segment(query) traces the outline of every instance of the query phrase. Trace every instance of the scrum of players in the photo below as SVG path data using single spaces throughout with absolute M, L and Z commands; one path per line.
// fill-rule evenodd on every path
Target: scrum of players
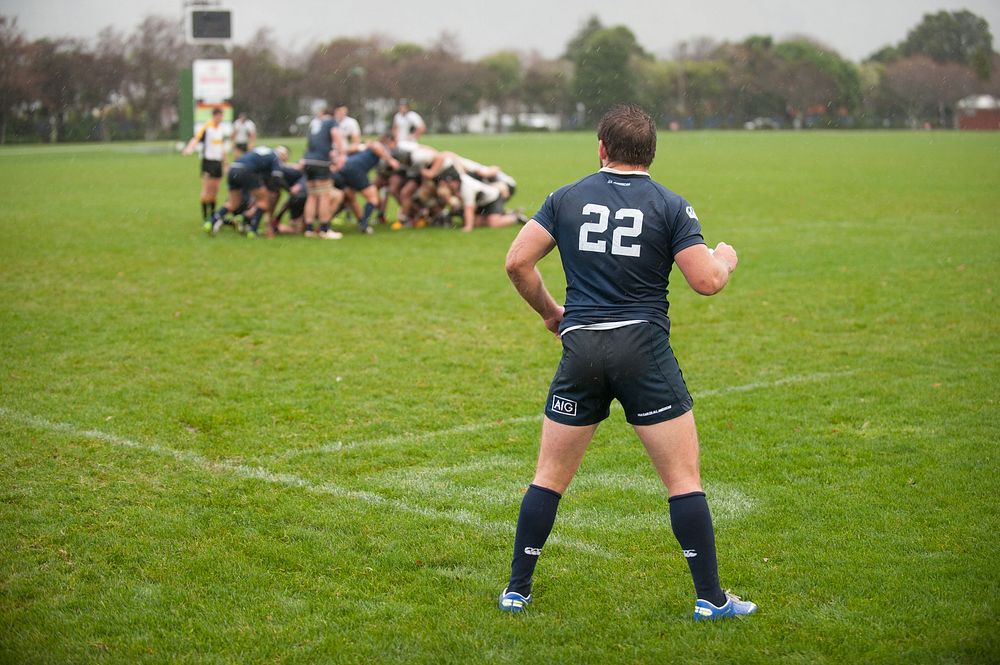
M 243 128 L 235 158 L 226 170 L 225 133 L 218 110 L 183 149 L 189 155 L 201 144 L 202 202 L 203 229 L 213 236 L 229 224 L 249 238 L 297 234 L 312 238 L 335 240 L 344 237 L 331 222 L 339 213 L 351 216 L 360 234 L 369 235 L 377 223 L 394 230 L 434 226 L 471 231 L 478 227 L 502 227 L 528 221 L 521 211 L 509 211 L 506 206 L 516 189 L 516 181 L 497 166 L 482 164 L 453 152 L 437 150 L 419 141 L 426 127 L 421 117 L 402 99 L 389 132 L 372 141 L 362 141 L 360 127 L 345 105 L 320 109 L 310 123 L 305 153 L 295 162 L 287 146 L 267 147 L 253 144 L 257 136 L 251 121 L 241 116 L 250 128 Z M 224 171 L 228 188 L 227 200 L 216 210 L 216 196 Z M 394 200 L 399 214 L 391 223 L 386 216 L 389 201 Z

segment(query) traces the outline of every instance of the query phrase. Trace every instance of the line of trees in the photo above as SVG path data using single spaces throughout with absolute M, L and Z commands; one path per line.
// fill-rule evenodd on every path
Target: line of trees
M 626 26 L 605 26 L 594 16 L 584 23 L 557 59 L 503 50 L 472 62 L 463 58 L 455 38 L 446 33 L 429 46 L 378 38 L 334 40 L 297 51 L 282 49 L 267 29 L 231 49 L 186 45 L 181 22 L 155 16 L 147 17 L 128 35 L 106 27 L 93 41 L 44 38 L 29 42 L 13 18 L 0 16 L 0 141 L 72 141 L 174 137 L 178 119 L 179 71 L 197 57 L 232 57 L 236 74 L 236 108 L 249 111 L 265 133 L 284 134 L 313 98 L 346 100 L 357 110 L 366 99 L 409 97 L 434 129 L 443 130 L 452 118 L 491 104 L 506 113 L 541 112 L 562 115 L 565 126 L 591 125 L 613 102 L 634 101 L 651 110 L 662 123 L 686 127 L 739 127 L 752 120 L 797 127 L 950 126 L 955 102 L 970 94 L 1000 94 L 1000 55 L 994 52 L 987 21 L 967 11 L 930 13 L 899 44 L 886 46 L 858 65 L 807 36 L 778 41 L 769 36 L 752 36 L 738 43 L 701 39 L 679 44 L 667 58 L 658 58 L 644 49 Z

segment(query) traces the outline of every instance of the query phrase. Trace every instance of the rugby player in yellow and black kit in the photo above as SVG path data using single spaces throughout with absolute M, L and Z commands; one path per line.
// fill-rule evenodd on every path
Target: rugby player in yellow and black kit
M 200 198 L 203 223 L 206 227 L 206 231 L 211 229 L 211 219 L 216 207 L 216 202 L 219 186 L 224 170 L 229 138 L 229 132 L 223 123 L 223 113 L 221 108 L 215 108 L 209 121 L 202 125 L 185 147 L 182 154 L 188 155 L 192 154 L 196 146 L 201 144 L 201 158 L 200 170 L 202 181 L 202 188 Z

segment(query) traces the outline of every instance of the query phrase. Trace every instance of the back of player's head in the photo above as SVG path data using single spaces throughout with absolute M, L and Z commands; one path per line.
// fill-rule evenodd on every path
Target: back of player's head
M 223 111 L 221 107 L 214 107 L 212 111 L 212 116 L 215 117 L 221 117 L 223 113 Z
M 287 146 L 279 145 L 275 148 L 275 152 L 278 156 L 281 161 L 287 161 L 290 155 L 290 151 Z
M 379 142 L 384 145 L 390 146 L 391 145 L 395 145 L 396 142 L 395 137 L 392 133 L 387 132 L 382 134 L 379 138 Z
M 637 105 L 621 104 L 613 107 L 600 119 L 597 131 L 598 138 L 603 142 L 609 161 L 630 165 L 648 167 L 654 160 L 656 149 L 656 128 L 653 119 Z

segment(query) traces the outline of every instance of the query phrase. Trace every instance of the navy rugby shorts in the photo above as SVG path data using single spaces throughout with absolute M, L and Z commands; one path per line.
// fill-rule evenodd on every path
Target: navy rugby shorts
M 262 178 L 256 173 L 245 168 L 239 167 L 234 167 L 229 170 L 227 178 L 227 184 L 230 190 L 239 189 L 245 196 L 254 190 L 264 185 Z
M 340 189 L 349 188 L 354 191 L 359 192 L 365 189 L 371 184 L 367 173 L 360 168 L 355 168 L 345 167 L 338 172 L 335 176 L 334 182 L 336 187 Z
M 634 425 L 651 425 L 678 417 L 692 409 L 693 402 L 669 343 L 669 334 L 658 325 L 644 322 L 609 330 L 574 330 L 562 335 L 563 355 L 551 384 L 544 414 L 552 420 L 567 425 L 581 426 L 595 424 L 609 417 L 611 399 L 617 399 L 623 406 L 627 421 Z
M 331 179 L 332 175 L 328 163 L 325 165 L 320 164 L 306 163 L 304 166 L 304 170 L 307 180 L 312 181 L 327 180 Z

